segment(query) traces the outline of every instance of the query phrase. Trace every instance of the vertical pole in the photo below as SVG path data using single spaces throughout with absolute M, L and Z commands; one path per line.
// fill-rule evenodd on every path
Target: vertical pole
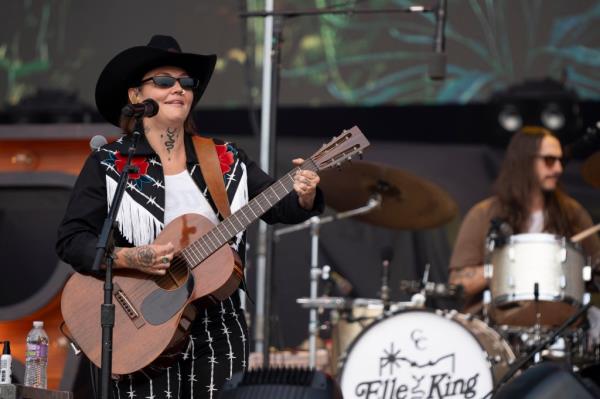
M 277 83 L 276 79 L 277 66 L 273 67 L 273 56 L 277 45 L 274 41 L 273 30 L 274 16 L 266 16 L 264 20 L 262 91 L 260 149 L 260 167 L 271 175 L 275 175 L 275 129 L 277 98 Z M 271 268 L 273 247 L 272 230 L 267 224 L 261 221 L 259 225 L 258 234 L 257 259 L 256 264 L 257 275 L 255 323 L 255 351 L 263 353 L 263 367 L 269 367 L 270 328 L 269 317 L 271 305 Z M 265 12 L 272 12 L 274 8 L 274 0 L 265 0 Z
M 311 300 L 316 300 L 318 292 L 318 283 L 321 273 L 318 264 L 318 254 L 320 227 L 320 218 L 316 216 L 311 218 L 311 257 L 310 280 L 310 296 Z M 309 368 L 316 368 L 316 357 L 317 339 L 319 326 L 318 321 L 318 310 L 314 306 L 310 308 L 309 315 Z

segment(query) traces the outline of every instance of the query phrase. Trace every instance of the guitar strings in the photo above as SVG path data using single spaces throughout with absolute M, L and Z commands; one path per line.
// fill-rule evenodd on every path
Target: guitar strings
M 301 167 L 297 167 L 293 169 L 229 217 L 224 220 L 187 247 L 176 252 L 166 275 L 148 275 L 149 279 L 159 286 L 163 286 L 170 282 L 174 283 L 177 288 L 186 282 L 189 274 L 193 272 L 193 269 L 213 254 L 230 240 L 234 235 L 227 228 L 229 224 L 235 229 L 234 217 L 242 227 L 242 232 L 251 223 L 268 211 L 272 206 L 292 191 L 294 181 L 293 175 L 302 169 L 316 172 L 317 168 L 313 160 L 309 157 Z M 132 297 L 140 295 L 145 296 L 156 290 L 155 286 L 145 283 L 146 279 L 143 279 L 129 290 L 128 295 Z M 268 196 L 269 190 L 275 194 L 277 200 L 273 202 Z M 191 265 L 187 257 L 198 258 L 197 263 Z M 198 255 L 189 254 L 191 246 L 195 248 Z M 248 221 L 248 225 L 238 216 L 243 215 Z M 255 212 L 251 207 L 258 206 L 260 213 Z M 248 217 L 247 210 L 251 210 L 254 217 Z M 217 232 L 223 236 L 224 240 L 219 239 Z M 286 186 L 284 182 L 285 177 L 289 179 Z M 199 248 L 208 248 L 203 251 Z M 222 233 L 223 228 L 227 234 Z M 205 252 L 205 255 L 200 252 Z

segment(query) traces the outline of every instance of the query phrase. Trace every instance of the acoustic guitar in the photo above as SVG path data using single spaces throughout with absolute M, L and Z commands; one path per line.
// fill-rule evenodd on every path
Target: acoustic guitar
M 164 244 L 171 242 L 175 247 L 175 255 L 166 275 L 154 276 L 131 270 L 118 269 L 114 271 L 114 284 L 115 322 L 113 334 L 113 356 L 112 373 L 117 374 L 128 374 L 144 368 L 178 342 L 182 342 L 194 317 L 192 302 L 207 300 L 217 301 L 226 299 L 236 290 L 243 276 L 240 260 L 227 243 L 293 190 L 293 177 L 298 169 L 317 171 L 338 165 L 363 151 L 370 143 L 356 126 L 335 137 L 302 164 L 285 175 L 237 211 L 216 225 L 200 215 L 188 214 L 180 216 L 167 225 L 155 239 L 154 244 Z M 101 340 L 100 311 L 103 300 L 103 280 L 93 276 L 75 273 L 69 279 L 63 290 L 61 301 L 62 314 L 72 338 L 91 361 L 99 367 L 101 363 Z

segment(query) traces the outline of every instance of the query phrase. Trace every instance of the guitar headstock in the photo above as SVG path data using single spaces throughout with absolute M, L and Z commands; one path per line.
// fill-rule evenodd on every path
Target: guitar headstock
M 371 144 L 369 142 L 358 127 L 355 126 L 348 130 L 344 130 L 339 136 L 334 137 L 331 141 L 324 145 L 314 154 L 310 158 L 318 170 L 323 170 L 335 166 L 339 166 L 344 162 L 351 159 L 354 155 L 361 155 L 363 150 Z

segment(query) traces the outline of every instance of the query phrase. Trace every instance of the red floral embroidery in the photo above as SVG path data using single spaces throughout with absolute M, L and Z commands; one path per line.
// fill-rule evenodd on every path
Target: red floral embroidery
M 146 158 L 141 156 L 137 157 L 134 156 L 132 159 L 132 165 L 138 167 L 138 173 L 134 173 L 130 174 L 130 179 L 135 180 L 139 179 L 142 175 L 146 175 L 148 170 L 149 164 L 146 159 Z M 127 160 L 127 156 L 124 156 L 117 152 L 115 162 L 115 166 L 119 174 L 121 174 L 126 164 Z
M 221 170 L 223 174 L 230 172 L 232 163 L 234 162 L 234 157 L 232 152 L 228 150 L 228 145 L 215 145 L 217 153 L 220 163 Z

